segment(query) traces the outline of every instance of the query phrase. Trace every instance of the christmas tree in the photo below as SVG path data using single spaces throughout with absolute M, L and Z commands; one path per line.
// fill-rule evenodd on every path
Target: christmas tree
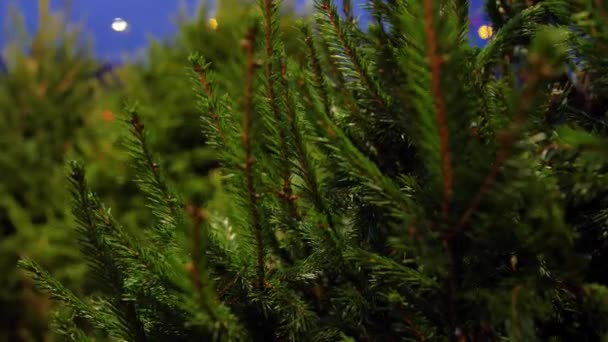
M 219 91 L 220 76 L 199 53 L 190 57 L 206 145 L 200 158 L 210 163 L 176 193 L 166 176 L 168 166 L 154 152 L 147 129 L 155 122 L 144 120 L 136 105 L 128 105 L 126 123 L 131 131 L 127 147 L 138 169 L 137 183 L 149 202 L 155 223 L 138 235 L 129 235 L 88 185 L 84 166 L 72 162 L 69 176 L 80 245 L 100 286 L 95 297 L 79 297 L 32 260 L 20 262 L 40 288 L 64 304 L 55 329 L 70 340 L 87 341 L 89 327 L 110 338 L 125 341 L 199 340 L 310 341 L 542 341 L 602 340 L 608 337 L 606 307 L 608 292 L 604 270 L 606 250 L 605 176 L 607 144 L 604 135 L 605 109 L 602 105 L 608 1 L 552 0 L 528 3 L 502 16 L 490 44 L 479 50 L 466 44 L 468 1 L 371 1 L 369 8 L 377 23 L 364 32 L 347 13 L 339 13 L 331 0 L 316 0 L 315 24 L 301 23 L 301 38 L 308 49 L 306 64 L 288 55 L 279 35 L 279 6 L 274 0 L 262 0 L 240 44 L 243 51 L 241 93 Z M 589 75 L 582 86 L 571 75 Z

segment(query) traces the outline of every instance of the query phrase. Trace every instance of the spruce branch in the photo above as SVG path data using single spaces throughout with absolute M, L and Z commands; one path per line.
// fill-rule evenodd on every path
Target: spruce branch
M 323 71 L 321 67 L 321 63 L 314 45 L 314 43 L 310 28 L 307 26 L 302 26 L 301 30 L 304 36 L 304 41 L 308 50 L 308 57 L 310 68 L 312 72 L 312 79 L 317 92 L 321 98 L 325 115 L 328 117 L 332 117 L 329 93 L 326 82 L 323 75 Z
M 205 209 L 195 204 L 190 204 L 187 208 L 187 212 L 192 222 L 192 242 L 191 263 L 188 270 L 190 273 L 191 278 L 196 295 L 203 308 L 213 320 L 217 320 L 216 314 L 212 307 L 212 302 L 215 300 L 208 294 L 211 288 L 208 275 L 207 262 L 205 256 L 207 249 L 207 245 L 206 241 L 208 237 L 204 228 L 209 215 Z
M 466 35 L 469 29 L 469 9 L 470 5 L 469 0 L 455 0 L 454 3 L 456 10 L 460 26 L 461 35 Z M 462 37 L 465 38 L 467 37 Z
M 196 74 L 199 81 L 207 97 L 208 105 L 208 113 L 219 135 L 221 140 L 224 141 L 225 139 L 219 116 L 217 113 L 216 103 L 216 99 L 213 93 L 213 89 L 211 83 L 208 78 L 208 68 L 209 64 L 205 62 L 202 56 L 194 55 L 190 59 L 193 69 Z
M 397 219 L 401 222 L 406 222 L 413 218 L 416 214 L 416 207 L 412 201 L 412 188 L 402 189 L 394 180 L 382 173 L 378 166 L 358 149 L 346 135 L 343 130 L 321 111 L 316 111 L 318 119 L 317 125 L 322 126 L 325 132 L 325 136 L 319 141 L 324 150 L 331 155 L 332 161 L 336 163 L 338 170 L 344 170 L 347 176 L 352 180 L 357 180 L 362 188 L 368 190 L 366 194 L 366 200 L 369 200 L 376 205 L 383 207 L 389 211 L 392 217 Z
M 97 328 L 103 329 L 107 329 L 110 322 L 101 319 L 95 309 L 83 301 L 54 278 L 44 268 L 34 261 L 29 259 L 23 259 L 19 261 L 18 266 L 30 275 L 38 289 L 45 292 L 53 299 L 62 302 L 75 311 L 76 316 L 87 320 Z
M 266 71 L 267 89 L 267 99 L 278 125 L 278 130 L 280 162 L 282 185 L 281 189 L 278 193 L 279 199 L 285 204 L 289 213 L 296 217 L 297 215 L 297 207 L 295 203 L 295 197 L 293 193 L 291 182 L 290 154 L 285 127 L 285 118 L 279 107 L 280 102 L 276 92 L 276 86 L 275 81 L 279 76 L 276 71 L 275 59 L 277 60 L 275 53 L 278 49 L 276 45 L 277 36 L 276 38 L 278 19 L 278 7 L 274 0 L 263 0 L 263 5 L 265 36 Z
M 492 167 L 489 173 L 487 174 L 477 192 L 468 205 L 458 222 L 454 230 L 448 233 L 448 239 L 453 238 L 467 227 L 472 217 L 482 201 L 484 197 L 493 187 L 504 163 L 508 160 L 511 150 L 519 135 L 521 129 L 524 123 L 525 114 L 529 111 L 532 106 L 542 80 L 541 75 L 537 73 L 532 73 L 523 91 L 512 121 L 510 128 L 500 136 L 500 146 Z
M 327 72 L 327 79 L 336 84 L 334 86 L 342 96 L 344 102 L 351 112 L 356 113 L 359 109 L 356 103 L 356 100 L 352 93 L 347 87 L 346 76 L 341 67 L 337 58 L 334 59 L 332 42 L 324 35 L 317 35 L 319 48 L 317 51 L 317 56 L 325 67 L 323 70 Z M 334 100 L 338 100 L 336 97 Z
M 281 80 L 284 91 L 283 95 L 287 110 L 289 122 L 291 123 L 291 132 L 293 137 L 296 153 L 302 174 L 301 174 L 311 195 L 313 204 L 317 210 L 325 215 L 329 226 L 333 229 L 333 218 L 326 204 L 321 192 L 315 171 L 315 166 L 306 146 L 303 135 L 303 131 L 299 123 L 300 118 L 296 115 L 295 102 L 290 93 L 290 88 L 288 82 L 286 61 L 283 58 L 281 68 Z
M 80 235 L 83 254 L 87 256 L 95 274 L 99 279 L 100 283 L 112 297 L 111 309 L 117 315 L 117 319 L 124 325 L 124 334 L 134 341 L 146 341 L 146 334 L 134 303 L 125 299 L 126 295 L 124 267 L 119 259 L 120 247 L 114 242 L 125 238 L 114 225 L 104 223 L 105 210 L 94 194 L 90 193 L 85 177 L 85 168 L 77 163 L 71 162 L 70 177 L 74 201 L 73 213 L 77 220 Z
M 567 1 L 542 1 L 521 11 L 508 20 L 505 25 L 498 30 L 494 36 L 476 57 L 475 63 L 479 71 L 480 81 L 484 80 L 494 72 L 496 64 L 507 55 L 511 52 L 511 49 L 520 42 L 523 37 L 529 38 L 536 32 L 541 24 L 550 16 L 555 17 L 557 23 L 570 23 L 572 12 L 571 4 L 570 6 Z
M 343 53 L 347 56 L 359 78 L 363 84 L 365 89 L 371 96 L 374 102 L 382 109 L 386 109 L 387 105 L 385 97 L 378 85 L 371 77 L 367 69 L 363 60 L 348 35 L 348 31 L 344 24 L 341 20 L 333 3 L 331 0 L 316 0 L 320 9 L 322 10 L 332 28 L 334 33 L 341 45 Z
M 156 217 L 160 220 L 159 224 L 155 226 L 156 232 L 161 243 L 165 244 L 170 241 L 178 224 L 181 217 L 180 212 L 181 203 L 171 191 L 163 175 L 159 164 L 155 159 L 149 145 L 147 134 L 142 120 L 134 105 L 130 105 L 126 108 L 129 115 L 127 122 L 130 128 L 132 138 L 127 141 L 127 148 L 135 160 L 137 168 L 140 173 L 139 177 L 137 181 L 141 188 L 148 196 L 153 205 L 153 209 Z
M 435 10 L 433 0 L 423 0 L 424 20 L 424 28 L 428 45 L 427 52 L 431 70 L 431 82 L 432 92 L 435 104 L 436 119 L 439 132 L 441 157 L 442 163 L 442 172 L 444 196 L 442 207 L 443 209 L 444 220 L 448 219 L 450 207 L 453 195 L 453 176 L 452 165 L 449 142 L 449 133 L 446 103 L 441 82 L 441 65 L 444 59 L 438 55 L 438 46 L 435 28 L 434 14 Z
M 245 53 L 245 61 L 246 65 L 245 70 L 244 108 L 243 123 L 242 142 L 245 153 L 244 172 L 245 180 L 249 202 L 250 215 L 253 227 L 256 246 L 257 272 L 257 280 L 256 287 L 262 289 L 265 285 L 265 244 L 263 240 L 262 224 L 257 204 L 258 200 L 258 195 L 255 190 L 253 170 L 253 165 L 255 162 L 251 140 L 253 117 L 253 85 L 257 64 L 255 60 L 255 49 L 257 34 L 257 26 L 253 26 L 242 41 L 241 46 Z

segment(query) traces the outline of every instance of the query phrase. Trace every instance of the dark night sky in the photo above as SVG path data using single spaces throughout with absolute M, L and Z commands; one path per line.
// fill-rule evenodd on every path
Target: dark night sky
M 114 61 L 120 60 L 122 55 L 126 52 L 131 54 L 145 46 L 150 36 L 161 38 L 167 37 L 174 33 L 176 28 L 172 21 L 181 3 L 192 11 L 201 0 L 71 0 L 72 7 L 70 19 L 74 21 L 84 20 L 86 32 L 93 38 L 95 49 L 97 56 L 105 60 Z M 25 17 L 28 30 L 33 31 L 37 20 L 37 8 L 38 0 L 0 0 L 0 22 L 5 33 L 9 28 L 6 21 L 9 6 L 16 4 Z M 471 37 L 474 44 L 482 44 L 483 40 L 477 38 L 477 27 L 484 23 L 481 7 L 483 0 L 472 0 L 471 17 L 472 24 Z M 122 18 L 129 23 L 129 32 L 116 32 L 111 29 L 111 25 L 116 17 Z M 52 8 L 58 8 L 65 0 L 50 0 Z M 309 0 L 296 0 L 299 6 L 304 6 L 304 2 Z M 4 33 L 0 38 L 0 46 L 4 45 Z M 356 4 L 358 0 L 352 1 Z

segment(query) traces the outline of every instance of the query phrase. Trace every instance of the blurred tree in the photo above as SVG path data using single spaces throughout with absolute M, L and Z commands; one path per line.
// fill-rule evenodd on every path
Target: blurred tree
M 83 39 L 78 27 L 70 28 L 60 13 L 48 13 L 48 1 L 40 0 L 39 30 L 31 37 L 23 28 L 21 17 L 15 8 L 9 17 L 12 34 L 4 51 L 4 70 L 0 76 L 0 166 L 0 258 L 0 271 L 3 275 L 0 279 L 0 341 L 41 341 L 46 333 L 46 317 L 51 302 L 33 292 L 30 284 L 15 268 L 18 257 L 31 256 L 41 260 L 69 285 L 80 288 L 83 270 L 77 250 L 65 247 L 65 242 L 74 238 L 66 228 L 72 220 L 66 209 L 66 203 L 69 199 L 64 180 L 66 157 L 92 161 L 101 145 L 97 143 L 99 136 L 91 127 L 102 122 L 95 114 L 95 107 L 101 99 L 102 93 L 94 73 L 100 67 L 88 51 L 92 51 Z

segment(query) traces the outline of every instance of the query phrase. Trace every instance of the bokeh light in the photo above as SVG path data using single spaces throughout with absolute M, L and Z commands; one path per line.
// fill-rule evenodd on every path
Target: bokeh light
M 493 35 L 493 28 L 489 25 L 481 25 L 478 29 L 478 34 L 480 38 L 486 40 L 490 39 Z
M 128 24 L 124 19 L 120 18 L 115 18 L 111 26 L 113 30 L 117 32 L 121 32 L 126 31 L 127 27 L 128 29 Z

